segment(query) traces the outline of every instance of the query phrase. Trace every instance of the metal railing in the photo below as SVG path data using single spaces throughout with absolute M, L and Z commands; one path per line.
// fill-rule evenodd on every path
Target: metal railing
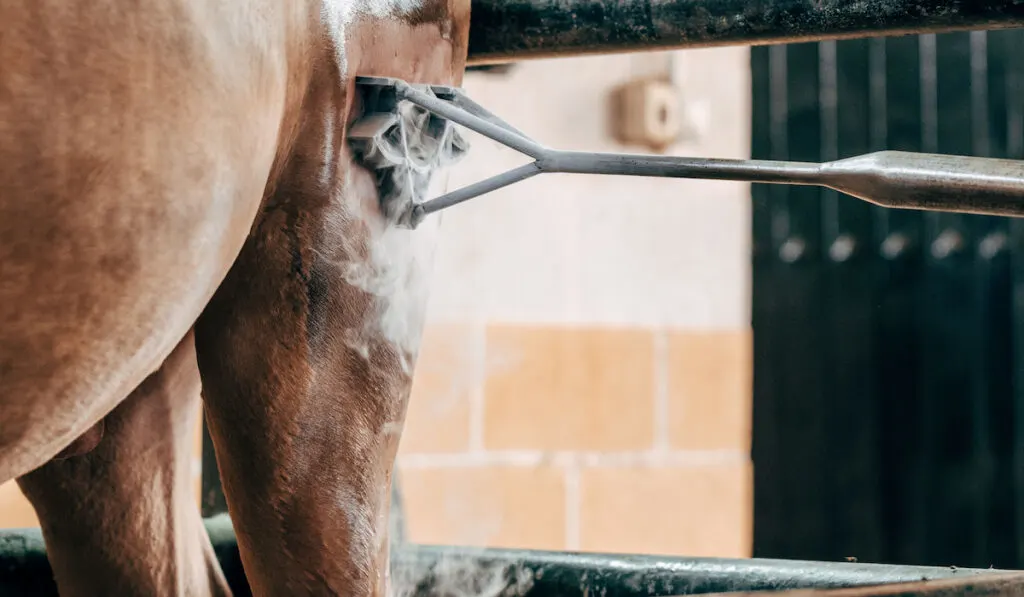
M 419 595 L 478 594 L 472 591 L 486 585 L 488 595 L 503 595 L 507 597 L 664 596 L 819 588 L 831 589 L 926 581 L 963 582 L 975 587 L 990 585 L 1024 591 L 1024 575 L 1009 578 L 1005 571 L 873 564 L 747 559 L 689 558 L 415 545 L 403 545 L 392 550 L 392 581 L 403 587 L 403 594 Z M 48 597 L 57 595 L 39 529 L 0 531 L 0 595 L 7 597 Z M 230 521 L 225 514 L 205 520 L 215 553 L 236 596 L 249 594 Z

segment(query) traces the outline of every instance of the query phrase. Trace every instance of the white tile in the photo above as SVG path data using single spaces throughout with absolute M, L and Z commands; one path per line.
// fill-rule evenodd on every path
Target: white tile
M 749 321 L 749 186 L 737 183 L 572 175 L 543 175 L 448 210 L 438 255 L 430 313 L 432 319 L 545 323 L 656 325 L 691 328 L 745 327 Z M 618 146 L 608 132 L 608 97 L 612 88 L 634 76 L 665 72 L 677 82 L 695 134 L 670 149 L 676 155 L 747 157 L 749 152 L 749 57 L 746 49 L 729 48 L 664 54 L 595 57 L 522 63 L 507 77 L 476 75 L 467 77 L 466 88 L 475 100 L 540 141 L 554 147 L 600 151 L 636 151 Z M 525 162 L 525 157 L 475 136 L 470 156 L 451 173 L 451 189 Z

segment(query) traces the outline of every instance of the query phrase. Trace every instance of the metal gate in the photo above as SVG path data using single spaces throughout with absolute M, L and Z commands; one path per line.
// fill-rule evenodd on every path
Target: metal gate
M 965 215 L 886 210 L 831 192 L 809 187 L 753 187 L 753 254 L 755 550 L 756 557 L 843 559 L 915 564 L 1024 567 L 1024 221 Z M 820 161 L 885 149 L 1024 158 L 1024 29 L 813 43 L 753 48 L 753 157 Z

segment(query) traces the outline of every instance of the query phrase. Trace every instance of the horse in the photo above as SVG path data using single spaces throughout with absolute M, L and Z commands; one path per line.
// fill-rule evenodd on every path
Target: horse
M 226 595 L 229 591 L 203 528 L 190 482 L 195 418 L 205 415 L 248 583 L 256 595 L 382 595 L 388 590 L 388 494 L 426 308 L 430 259 L 440 225 L 428 222 L 413 231 L 394 227 L 382 216 L 374 174 L 353 161 L 345 133 L 362 108 L 353 87 L 356 75 L 393 77 L 416 83 L 459 85 L 468 53 L 469 0 L 165 0 L 161 2 L 9 0 L 0 5 L 0 401 L 0 482 L 15 478 L 38 515 L 61 595 Z

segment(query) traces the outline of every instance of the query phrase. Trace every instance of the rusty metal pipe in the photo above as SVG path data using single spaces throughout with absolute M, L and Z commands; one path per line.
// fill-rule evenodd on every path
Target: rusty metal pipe
M 1024 27 L 1024 0 L 788 0 L 473 0 L 469 44 L 469 64 L 474 65 L 503 63 L 529 59 L 729 45 L 751 45 L 874 36 L 945 32 L 958 30 Z

